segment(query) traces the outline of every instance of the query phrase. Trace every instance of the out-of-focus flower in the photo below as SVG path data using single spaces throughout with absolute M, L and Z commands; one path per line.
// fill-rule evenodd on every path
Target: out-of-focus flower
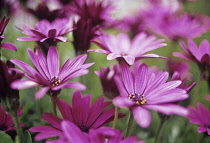
M 78 56 L 72 61 L 71 62 L 69 58 L 62 67 L 60 70 L 59 67 L 60 64 L 58 52 L 55 46 L 50 46 L 48 54 L 46 59 L 40 50 L 39 50 L 35 53 L 30 49 L 28 49 L 28 53 L 36 69 L 35 69 L 23 62 L 15 59 L 13 59 L 9 60 L 18 66 L 24 71 L 27 78 L 26 80 L 19 80 L 15 81 L 11 84 L 12 88 L 17 89 L 21 89 L 28 88 L 36 86 L 40 86 L 42 87 L 35 95 L 36 98 L 39 99 L 43 97 L 45 93 L 47 93 L 51 95 L 58 95 L 61 89 L 65 87 L 68 88 L 75 88 L 80 90 L 84 90 L 86 88 L 83 84 L 76 82 L 66 82 L 69 80 L 75 77 L 77 77 L 88 73 L 88 72 L 87 68 L 94 64 L 95 63 L 91 63 L 85 64 L 84 63 L 87 57 L 87 55 L 82 55 Z M 16 69 L 16 71 L 23 72 L 17 69 Z
M 107 27 L 112 24 L 113 19 L 111 13 L 113 9 L 113 7 L 110 2 L 106 1 L 108 0 L 102 1 L 103 0 L 98 1 L 94 0 L 73 0 L 72 4 L 70 6 L 71 11 L 79 17 L 77 21 L 75 23 L 75 27 L 76 25 L 77 29 L 73 31 L 73 35 L 74 39 L 73 44 L 75 48 L 77 55 L 82 53 L 86 53 L 87 51 L 90 47 L 90 40 L 91 40 L 98 35 L 97 30 L 98 32 L 99 28 Z
M 199 125 L 198 130 L 199 133 L 207 132 L 209 136 L 210 134 L 210 112 L 205 106 L 200 103 L 198 103 L 197 106 L 197 110 L 193 107 L 190 106 L 189 109 L 190 113 L 188 117 L 188 119 L 191 121 L 189 122 L 195 124 Z
M 64 134 L 65 138 L 70 142 L 87 143 L 91 143 L 95 142 L 100 143 L 108 142 L 113 143 L 134 143 L 132 142 L 139 143 L 145 143 L 142 141 L 137 141 L 137 137 L 130 137 L 123 139 L 122 133 L 120 130 L 116 130 L 108 127 L 104 127 L 94 130 L 90 130 L 89 134 L 84 135 L 84 133 L 80 130 L 72 123 L 68 121 L 63 121 L 61 124 Z
M 110 101 L 104 102 L 104 98 L 102 97 L 95 101 L 93 105 L 91 106 L 90 107 L 91 95 L 86 95 L 82 98 L 81 92 L 77 91 L 73 93 L 72 102 L 72 106 L 69 105 L 66 101 L 56 98 L 55 99 L 57 105 L 59 109 L 64 120 L 68 120 L 69 121 L 82 131 L 82 132 L 89 133 L 90 129 L 94 129 L 94 130 L 103 126 L 113 121 L 115 109 L 113 108 L 108 109 L 104 110 L 113 102 Z M 51 137 L 56 137 L 62 135 L 62 129 L 61 125 L 62 119 L 59 118 L 49 113 L 45 113 L 42 118 L 43 119 L 54 126 L 55 127 L 43 126 L 38 126 L 30 128 L 30 131 L 35 132 L 41 132 L 34 139 L 39 140 Z M 124 116 L 123 114 L 119 114 L 119 118 L 120 118 Z
M 0 102 L 3 107 L 7 112 L 11 113 L 15 113 L 18 109 L 20 105 L 19 100 L 19 91 L 10 87 L 10 85 L 13 81 L 21 79 L 23 76 L 23 74 L 16 73 L 16 72 L 11 70 L 10 68 L 14 68 L 14 64 L 13 64 L 9 61 L 4 62 L 0 60 Z
M 26 9 L 29 10 L 27 11 L 34 15 L 37 19 L 41 20 L 45 19 L 51 22 L 58 18 L 63 18 L 67 17 L 67 16 L 65 12 L 62 8 L 60 9 L 50 10 L 48 7 L 46 2 L 42 2 L 40 3 L 39 3 L 37 7 L 34 9 L 30 8 Z
M 15 46 L 16 45 L 13 45 L 12 43 L 4 42 L 6 43 L 1 43 L 1 42 L 4 38 L 4 37 L 3 33 L 9 21 L 9 17 L 7 20 L 4 16 L 0 21 L 0 48 L 8 49 L 9 50 L 16 51 L 17 50 Z
M 49 47 L 50 46 L 55 46 L 58 41 L 62 42 L 66 42 L 67 40 L 67 38 L 63 36 L 75 29 L 73 26 L 73 25 L 72 21 L 66 18 L 64 19 L 57 19 L 52 22 L 50 22 L 47 20 L 42 20 L 36 24 L 35 28 L 31 28 L 26 25 L 24 25 L 26 29 L 18 28 L 25 34 L 30 36 L 32 37 L 23 37 L 17 38 L 17 40 L 22 41 L 37 41 L 42 50 L 46 55 Z
M 113 68 L 101 68 L 101 70 L 99 71 L 95 71 L 95 73 L 98 77 L 99 76 L 101 83 L 104 95 L 105 96 L 109 98 L 109 99 L 113 99 L 114 97 L 119 96 L 120 92 L 119 93 L 118 87 L 121 88 L 118 86 L 123 86 L 122 83 L 122 81 L 120 79 L 120 70 L 118 66 L 116 65 L 114 65 Z
M 182 47 L 185 52 L 186 53 L 180 53 L 174 52 L 173 55 L 180 58 L 194 62 L 198 65 L 201 71 L 202 72 L 206 72 L 204 71 L 209 70 L 210 66 L 210 45 L 209 43 L 205 38 L 200 44 L 198 47 L 195 42 L 192 40 L 188 40 L 188 46 L 183 42 L 181 40 L 180 45 Z
M 111 60 L 116 59 L 120 60 L 124 59 L 129 65 L 133 65 L 136 60 L 146 58 L 164 58 L 166 57 L 162 57 L 156 54 L 144 54 L 150 51 L 167 45 L 166 43 L 161 43 L 166 40 L 162 39 L 156 40 L 156 37 L 154 36 L 149 36 L 149 37 L 144 33 L 140 33 L 134 37 L 134 38 L 131 43 L 130 39 L 127 34 L 121 33 L 116 37 L 112 35 L 105 35 L 99 36 L 97 39 L 100 41 L 95 40 L 91 41 L 101 47 L 103 49 L 91 49 L 87 51 L 94 51 L 100 53 L 107 54 L 107 60 Z
M 13 124 L 14 124 L 12 119 L 11 115 L 6 112 L 1 106 L 0 104 L 0 118 L 1 116 L 0 121 L 0 131 L 8 132 L 9 131 L 15 130 L 15 128 Z M 22 115 L 22 107 L 18 109 L 17 115 L 18 117 Z M 20 126 L 24 126 L 24 123 L 20 123 Z
M 137 123 L 142 127 L 149 127 L 151 120 L 151 116 L 148 109 L 157 111 L 166 115 L 177 114 L 177 115 L 186 116 L 188 113 L 187 109 L 173 103 L 176 102 L 181 101 L 188 98 L 188 95 L 184 89 L 176 88 L 182 83 L 179 80 L 167 82 L 168 76 L 167 72 L 152 73 L 148 71 L 148 67 L 144 64 L 140 65 L 134 72 L 131 72 L 127 65 L 124 63 L 122 63 L 122 77 L 125 88 L 121 90 L 121 95 L 113 99 L 113 103 L 117 106 L 121 108 L 125 108 L 126 107 L 133 111 L 132 112 Z

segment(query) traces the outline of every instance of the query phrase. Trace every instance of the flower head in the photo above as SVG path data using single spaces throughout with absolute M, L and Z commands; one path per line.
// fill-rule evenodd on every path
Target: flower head
M 137 34 L 131 42 L 129 36 L 123 33 L 121 34 L 120 34 L 116 37 L 112 35 L 103 35 L 98 37 L 99 41 L 94 40 L 93 43 L 94 43 L 101 47 L 103 49 L 91 49 L 87 51 L 94 51 L 100 53 L 107 54 L 107 60 L 118 59 L 120 60 L 123 59 L 130 65 L 133 65 L 136 60 L 144 58 L 165 58 L 155 54 L 144 54 L 152 50 L 156 49 L 160 47 L 166 46 L 168 44 L 162 43 L 164 40 L 165 39 L 156 40 L 156 38 L 155 36 L 151 36 L 147 37 L 148 36 L 144 33 L 141 33 Z
M 198 47 L 193 40 L 188 40 L 188 46 L 183 42 L 181 40 L 180 45 L 182 47 L 185 52 L 186 53 L 180 53 L 174 52 L 173 55 L 177 57 L 191 61 L 192 61 L 198 64 L 198 65 L 202 72 L 203 71 L 209 70 L 210 66 L 210 45 L 209 43 L 205 38 L 200 44 Z
M 71 62 L 69 58 L 62 67 L 60 70 L 59 67 L 60 63 L 57 49 L 54 46 L 50 46 L 48 54 L 46 59 L 40 50 L 39 50 L 35 53 L 30 49 L 28 49 L 28 53 L 36 69 L 34 69 L 30 66 L 23 62 L 15 59 L 13 59 L 9 60 L 21 68 L 25 73 L 26 80 L 19 80 L 15 81 L 11 84 L 12 88 L 18 89 L 22 89 L 36 86 L 40 86 L 42 87 L 35 95 L 36 98 L 39 99 L 43 97 L 45 93 L 54 94 L 58 94 L 58 93 L 61 89 L 65 87 L 70 88 L 74 88 L 78 89 L 83 90 L 86 88 L 83 84 L 75 82 L 66 82 L 69 80 L 75 77 L 77 77 L 88 73 L 88 72 L 87 68 L 94 64 L 93 63 L 85 64 L 84 63 L 87 57 L 87 55 L 82 55 L 78 56 L 72 61 Z M 16 71 L 22 72 L 21 71 L 16 69 Z
M 122 65 L 122 79 L 124 84 L 124 88 L 121 88 L 121 95 L 113 99 L 114 104 L 119 107 L 127 107 L 131 109 L 135 119 L 140 126 L 144 127 L 148 127 L 151 121 L 150 113 L 149 113 L 148 109 L 154 110 L 167 115 L 174 114 L 185 116 L 188 114 L 187 109 L 172 103 L 187 99 L 188 95 L 184 89 L 176 88 L 182 83 L 179 80 L 167 82 L 168 77 L 168 73 L 166 72 L 153 73 L 148 71 L 148 67 L 144 64 L 138 66 L 134 72 L 131 72 L 127 65 L 124 62 Z
M 205 106 L 200 103 L 198 103 L 197 106 L 197 110 L 193 107 L 190 106 L 189 109 L 190 113 L 188 117 L 190 121 L 190 123 L 196 124 L 199 125 L 198 130 L 199 133 L 207 132 L 209 136 L 210 134 L 210 112 Z
M 56 98 L 55 99 L 57 105 L 59 109 L 64 120 L 70 121 L 75 126 L 81 131 L 88 134 L 91 129 L 95 130 L 107 124 L 113 120 L 114 118 L 114 108 L 106 109 L 112 102 L 108 101 L 104 103 L 104 98 L 102 97 L 95 101 L 94 104 L 90 105 L 91 97 L 90 95 L 85 95 L 83 98 L 79 91 L 75 91 L 73 95 L 72 100 L 72 106 L 69 105 L 66 101 Z M 32 127 L 29 131 L 36 132 L 40 132 L 35 138 L 36 140 L 40 140 L 46 138 L 53 137 L 62 136 L 62 124 L 61 126 L 62 119 L 59 118 L 49 113 L 44 113 L 43 117 L 41 118 L 53 125 L 55 127 L 44 126 L 40 126 Z M 125 115 L 119 114 L 119 117 L 123 117 Z M 49 132 L 53 132 L 50 135 Z
M 15 130 L 15 128 L 13 124 L 14 124 L 13 120 L 11 115 L 6 112 L 2 107 L 0 104 L 0 118 L 1 116 L 0 121 L 0 131 L 8 132 L 9 131 Z M 18 117 L 22 115 L 22 107 L 20 108 L 19 109 L 17 113 Z M 20 126 L 22 126 L 25 124 L 21 123 Z
M 6 43 L 1 43 L 1 42 L 4 38 L 4 37 L 3 33 L 9 21 L 9 17 L 7 20 L 4 16 L 0 21 L 0 48 L 8 49 L 9 50 L 16 51 L 17 50 L 15 46 L 16 45 L 13 45 L 12 43 L 4 42 Z
M 44 42 L 47 40 L 54 41 L 59 41 L 66 42 L 67 40 L 67 38 L 63 36 L 75 29 L 71 26 L 73 25 L 68 25 L 69 23 L 69 19 L 56 19 L 52 22 L 47 21 L 49 20 L 42 20 L 36 24 L 35 28 L 31 28 L 26 25 L 24 25 L 26 29 L 19 28 L 22 32 L 22 33 L 30 36 L 32 37 L 21 37 L 16 40 L 25 41 L 35 41 Z

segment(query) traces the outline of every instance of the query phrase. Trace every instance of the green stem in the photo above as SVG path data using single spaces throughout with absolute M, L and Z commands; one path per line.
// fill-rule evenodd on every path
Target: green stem
M 56 105 L 56 104 L 55 100 L 53 96 L 49 96 L 51 97 L 52 107 L 52 111 L 53 115 L 57 116 Z
M 132 126 L 134 119 L 134 117 L 131 111 L 130 110 L 130 114 L 128 124 L 126 133 L 126 137 L 128 137 L 129 136 L 131 132 Z
M 195 93 L 192 100 L 192 104 L 190 104 L 194 106 L 196 104 L 197 100 L 200 90 L 202 83 L 203 79 L 202 78 L 202 74 L 200 74 L 200 76 L 197 86 Z
M 114 119 L 112 127 L 114 129 L 116 129 L 116 125 L 118 117 L 118 113 L 119 109 L 116 105 L 115 108 L 115 112 Z
M 157 132 L 154 143 L 162 143 L 160 141 L 162 134 L 162 129 L 167 120 L 162 120 L 161 119 L 160 124 L 158 128 Z
M 16 133 L 17 133 L 19 139 L 18 139 L 20 143 L 23 143 L 23 135 L 22 128 L 21 130 L 19 123 L 20 125 L 18 117 L 14 115 L 12 116 L 14 124 L 16 129 Z M 16 115 L 17 115 L 17 114 L 16 113 Z

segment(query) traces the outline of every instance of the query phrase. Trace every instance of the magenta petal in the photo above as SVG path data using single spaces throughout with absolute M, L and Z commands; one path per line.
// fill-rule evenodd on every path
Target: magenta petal
M 128 56 L 123 56 L 123 57 L 125 60 L 129 65 L 133 65 L 135 61 L 135 57 L 130 55 L 126 55 Z
M 64 83 L 59 85 L 52 88 L 52 90 L 58 90 L 63 88 L 64 87 L 68 88 L 72 88 L 80 90 L 85 90 L 86 88 L 86 86 L 84 84 L 76 82 L 67 82 L 69 83 Z
M 63 132 L 64 132 L 64 136 L 68 139 L 69 142 L 76 143 L 86 143 L 88 142 L 88 138 L 87 138 L 86 134 L 83 133 L 79 128 L 69 121 L 63 121 L 61 124 Z
M 201 126 L 199 127 L 198 128 L 198 132 L 201 133 L 208 131 L 207 130 L 205 127 Z
M 58 129 L 62 129 L 61 128 L 60 124 L 62 120 L 56 116 L 52 114 L 46 112 L 45 114 L 44 112 L 44 116 L 43 114 L 42 119 L 46 121 L 51 124 Z
M 42 38 L 38 37 L 21 37 L 16 39 L 19 41 L 38 41 Z
M 37 99 L 41 99 L 50 88 L 51 87 L 43 87 L 35 93 L 35 98 Z
M 57 97 L 53 98 L 55 99 L 56 104 L 58 107 L 61 113 L 63 118 L 70 121 L 73 121 L 72 112 L 71 106 L 65 101 L 61 99 L 58 99 Z
M 151 121 L 151 117 L 150 113 L 147 109 L 140 107 L 142 106 L 136 106 L 138 107 L 134 107 L 132 110 L 132 111 L 134 118 L 138 125 L 139 125 L 144 128 L 148 127 L 150 125 Z
M 10 86 L 12 87 L 10 88 L 17 89 L 22 89 L 34 87 L 38 85 L 37 83 L 29 80 L 15 80 L 17 81 L 13 81 Z
M 55 129 L 53 131 L 52 129 L 45 132 L 42 132 L 37 135 L 36 134 L 35 140 L 40 140 L 53 137 L 57 137 L 62 135 L 64 134 L 60 131 Z
M 128 66 L 129 65 L 127 65 L 124 63 L 121 64 L 122 70 L 122 76 L 125 87 L 129 94 L 130 94 L 134 92 L 134 84 L 133 86 L 134 80 L 132 74 Z
M 60 63 L 59 59 L 58 52 L 56 48 L 57 47 L 51 46 L 49 49 L 47 56 L 47 63 L 49 72 L 51 76 L 51 78 L 58 75 L 59 69 L 59 61 Z
M 56 35 L 56 29 L 50 29 L 48 32 L 48 37 L 50 38 L 54 38 Z
M 175 114 L 183 116 L 187 116 L 189 113 L 188 109 L 185 108 L 181 106 L 174 104 L 164 104 L 160 105 L 145 105 L 143 106 L 149 109 L 157 111 L 167 115 Z
M 1 44 L 0 43 L 0 48 L 9 49 L 7 50 L 17 51 L 17 50 L 14 44 L 6 42 Z
M 67 38 L 62 36 L 58 36 L 54 38 L 57 39 L 59 41 L 66 42 L 67 40 Z
M 107 60 L 111 60 L 115 59 L 119 57 L 121 57 L 121 55 L 116 53 L 110 53 L 109 55 L 108 53 Z
M 119 96 L 113 99 L 113 104 L 117 106 L 118 107 L 122 108 L 126 108 L 127 107 L 128 108 L 134 105 L 134 104 L 131 100 L 126 97 Z

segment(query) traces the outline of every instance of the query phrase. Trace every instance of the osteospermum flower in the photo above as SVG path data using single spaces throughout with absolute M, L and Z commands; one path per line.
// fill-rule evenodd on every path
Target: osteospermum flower
M 208 41 L 209 40 L 204 39 L 200 44 L 198 47 L 195 42 L 192 40 L 188 40 L 188 46 L 183 42 L 181 40 L 180 45 L 182 47 L 185 52 L 186 53 L 180 53 L 174 52 L 173 55 L 180 58 L 191 61 L 197 63 L 201 71 L 205 71 L 209 69 L 210 67 L 210 45 Z
M 26 29 L 19 28 L 22 32 L 22 33 L 30 36 L 32 37 L 23 37 L 17 38 L 17 40 L 22 41 L 36 41 L 43 42 L 47 40 L 55 41 L 59 41 L 66 42 L 67 40 L 67 39 L 64 35 L 70 32 L 74 29 L 72 26 L 73 25 L 67 25 L 71 23 L 69 23 L 69 19 L 55 19 L 54 21 L 50 23 L 48 20 L 42 20 L 36 24 L 35 28 L 31 28 L 26 25 L 24 25 Z
M 113 99 L 114 104 L 119 107 L 126 107 L 133 111 L 132 112 L 137 123 L 142 127 L 148 127 L 151 121 L 151 116 L 148 109 L 154 110 L 167 115 L 174 114 L 185 116 L 188 114 L 187 109 L 172 103 L 177 102 L 188 98 L 188 95 L 184 89 L 176 88 L 182 83 L 179 80 L 167 82 L 168 76 L 168 72 L 160 72 L 157 74 L 148 71 L 148 67 L 144 64 L 141 65 L 132 73 L 128 67 L 124 62 L 122 65 L 122 79 L 125 87 L 120 89 L 121 95 Z
M 104 98 L 102 97 L 95 101 L 94 104 L 90 105 L 91 97 L 91 95 L 86 95 L 82 98 L 81 92 L 77 91 L 73 93 L 72 102 L 72 106 L 69 105 L 66 101 L 56 98 L 55 99 L 57 105 L 60 111 L 63 118 L 63 120 L 67 120 L 73 123 L 79 129 L 83 132 L 88 133 L 90 129 L 96 129 L 101 127 L 107 124 L 112 121 L 113 122 L 115 109 L 113 108 L 108 109 L 104 110 L 113 102 L 110 101 L 104 102 Z M 43 126 L 38 126 L 30 128 L 30 131 L 35 132 L 41 132 L 34 139 L 39 140 L 51 137 L 56 137 L 62 135 L 61 131 L 62 131 L 61 125 L 62 119 L 59 118 L 49 113 L 45 113 L 42 118 L 43 119 L 53 125 L 55 127 Z M 119 117 L 123 117 L 125 115 L 119 114 Z M 48 133 L 50 132 L 51 134 Z
M 87 68 L 94 64 L 93 63 L 85 64 L 84 63 L 87 57 L 87 55 L 82 55 L 78 56 L 72 61 L 71 62 L 69 58 L 62 67 L 63 68 L 59 69 L 59 65 L 60 63 L 57 49 L 53 46 L 50 46 L 48 54 L 46 59 L 40 50 L 38 50 L 36 55 L 31 49 L 28 49 L 28 53 L 33 63 L 36 68 L 36 70 L 32 68 L 32 67 L 21 61 L 14 59 L 9 60 L 18 66 L 24 71 L 27 78 L 26 80 L 19 80 L 15 81 L 11 84 L 12 88 L 18 89 L 22 89 L 36 86 L 40 86 L 42 87 L 37 93 L 36 91 L 35 97 L 38 99 L 42 98 L 46 92 L 52 95 L 56 95 L 61 89 L 65 87 L 70 88 L 75 88 L 80 90 L 84 90 L 86 88 L 83 84 L 75 82 L 66 82 L 69 80 L 75 77 L 77 77 L 88 73 L 88 72 Z M 21 71 L 16 69 L 16 71 L 22 72 Z
M 196 124 L 199 125 L 198 130 L 199 133 L 207 132 L 209 136 L 210 134 L 210 112 L 205 106 L 200 103 L 198 103 L 197 106 L 197 110 L 193 107 L 190 106 L 189 109 L 190 113 L 188 117 L 190 121 L 190 123 Z
M 0 131 L 6 132 L 10 131 L 15 130 L 14 123 L 11 115 L 6 112 L 1 106 L 0 104 L 0 118 L 1 116 L 0 121 Z M 17 115 L 18 117 L 22 115 L 22 107 L 18 109 Z M 24 123 L 20 123 L 20 126 L 24 126 Z
M 15 46 L 16 45 L 13 45 L 12 43 L 4 42 L 6 43 L 1 43 L 1 42 L 4 38 L 4 37 L 3 33 L 9 21 L 9 17 L 7 20 L 4 16 L 0 21 L 0 48 L 8 49 L 9 50 L 16 51 L 17 50 Z
M 120 34 L 116 37 L 112 35 L 105 35 L 99 36 L 98 41 L 94 40 L 93 43 L 94 43 L 101 47 L 103 49 L 91 49 L 87 51 L 94 51 L 100 53 L 107 54 L 107 60 L 120 59 L 118 60 L 124 59 L 129 65 L 133 65 L 136 60 L 144 58 L 165 58 L 155 54 L 144 54 L 152 50 L 156 49 L 160 47 L 166 46 L 168 44 L 162 43 L 165 40 L 163 39 L 156 40 L 156 38 L 155 36 L 151 36 L 147 37 L 148 36 L 144 33 L 141 33 L 137 34 L 131 42 L 129 36 L 123 33 L 121 34 Z

